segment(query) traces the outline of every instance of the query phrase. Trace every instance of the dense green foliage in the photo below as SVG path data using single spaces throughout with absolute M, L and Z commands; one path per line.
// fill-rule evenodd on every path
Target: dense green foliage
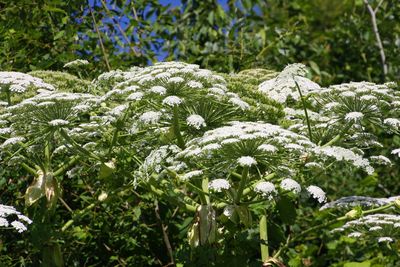
M 78 57 L 87 59 L 97 66 L 90 69 L 98 71 L 141 65 L 157 61 L 157 55 L 173 60 L 181 60 L 222 72 L 237 72 L 244 69 L 257 67 L 281 69 L 288 63 L 301 62 L 311 67 L 315 78 L 321 85 L 354 80 L 383 81 L 380 53 L 368 10 L 362 0 L 344 0 L 323 1 L 319 0 L 271 1 L 246 0 L 240 1 L 227 1 L 223 6 L 214 0 L 200 1 L 182 0 L 180 5 L 175 7 L 163 6 L 157 1 L 115 1 L 95 0 L 91 8 L 86 2 L 69 0 L 65 1 L 27 0 L 9 1 L 0 1 L 2 9 L 0 16 L 0 68 L 6 70 L 17 70 L 24 71 L 40 69 L 60 70 L 64 64 Z M 387 80 L 398 79 L 399 75 L 400 28 L 398 22 L 400 18 L 400 3 L 395 0 L 383 1 L 369 1 L 372 7 L 377 8 L 376 19 L 388 66 Z

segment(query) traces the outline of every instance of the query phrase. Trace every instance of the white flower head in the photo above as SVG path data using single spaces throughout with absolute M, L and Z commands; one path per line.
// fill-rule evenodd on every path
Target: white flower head
M 168 82 L 171 83 L 180 83 L 184 82 L 184 79 L 181 77 L 173 77 L 169 79 Z
M 277 193 L 277 192 L 274 185 L 270 182 L 267 182 L 263 181 L 258 183 L 257 183 L 255 187 L 254 186 L 254 191 L 270 198 Z
M 162 102 L 164 104 L 172 107 L 180 105 L 183 101 L 182 99 L 176 96 L 169 96 L 165 98 Z
M 27 230 L 27 228 L 24 224 L 19 221 L 13 221 L 11 224 L 14 228 L 16 230 L 20 233 L 21 233 Z
M 156 124 L 159 120 L 162 114 L 160 113 L 162 112 L 149 111 L 144 113 L 139 117 L 139 119 L 140 121 L 147 124 Z
M 216 179 L 209 182 L 209 186 L 208 184 L 209 189 L 217 192 L 222 192 L 222 190 L 227 190 L 231 187 L 230 186 L 229 182 L 225 179 Z
M 199 130 L 201 127 L 205 127 L 206 125 L 204 118 L 202 116 L 195 114 L 191 115 L 186 119 L 187 124 L 192 127 Z
M 277 151 L 277 149 L 274 145 L 268 144 L 263 144 L 259 146 L 258 149 L 264 152 L 266 152 L 273 153 Z
M 142 92 L 135 92 L 131 94 L 127 97 L 127 100 L 132 100 L 137 101 L 142 99 L 144 95 Z
M 281 188 L 287 191 L 291 191 L 296 194 L 300 193 L 301 191 L 301 187 L 299 183 L 294 180 L 289 178 L 286 178 L 281 181 L 280 186 Z
M 165 95 L 167 91 L 167 89 L 165 87 L 161 86 L 154 86 L 150 88 L 150 92 L 155 93 L 161 95 Z
M 257 165 L 257 162 L 253 157 L 249 156 L 243 156 L 241 157 L 237 160 L 237 161 L 240 166 L 245 167 L 249 167 L 253 165 Z
M 390 237 L 379 237 L 378 239 L 378 243 L 387 242 L 389 243 L 395 241 Z
M 203 171 L 201 170 L 195 170 L 184 174 L 181 178 L 183 180 L 189 180 L 194 177 L 197 177 L 203 175 Z
M 49 125 L 54 127 L 59 126 L 64 126 L 69 124 L 69 121 L 61 119 L 56 119 L 54 120 L 50 120 L 52 121 L 48 122 Z
M 396 155 L 400 157 L 400 148 L 398 148 L 393 150 L 392 149 L 391 154 Z
M 345 120 L 351 122 L 353 121 L 356 122 L 360 120 L 364 117 L 364 114 L 360 112 L 350 112 L 345 115 Z
M 203 88 L 203 84 L 201 82 L 193 81 L 189 81 L 187 84 L 188 87 L 195 89 L 199 89 Z
M 361 237 L 362 235 L 362 233 L 358 232 L 353 232 L 349 234 L 348 233 L 348 237 L 355 238 Z
M 308 186 L 306 190 L 308 191 L 308 193 L 320 203 L 322 203 L 326 201 L 326 195 L 324 191 L 320 188 L 317 186 L 312 185 Z

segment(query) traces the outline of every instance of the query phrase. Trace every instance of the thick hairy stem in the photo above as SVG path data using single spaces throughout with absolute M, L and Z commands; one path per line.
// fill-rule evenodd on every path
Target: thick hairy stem
M 268 243 L 267 223 L 267 216 L 265 215 L 263 215 L 260 220 L 259 225 L 260 237 L 261 245 L 260 243 L 261 254 L 261 258 L 262 262 L 264 262 L 269 258 Z
M 248 176 L 249 169 L 250 168 L 246 166 L 244 167 L 243 168 L 242 175 L 238 190 L 235 201 L 236 204 L 239 204 L 244 190 L 246 185 Z
M 95 203 L 93 203 L 83 209 L 75 213 L 75 214 L 72 219 L 71 219 L 65 223 L 61 230 L 63 232 L 71 226 L 74 222 L 76 220 L 80 217 L 85 214 L 90 210 L 94 208 L 96 206 Z
M 369 12 L 371 17 L 371 21 L 377 44 L 380 54 L 382 69 L 382 81 L 383 83 L 386 79 L 387 73 L 388 73 L 388 69 L 386 61 L 386 58 L 384 50 L 382 41 L 381 40 L 376 20 L 376 13 L 382 1 L 378 4 L 377 8 L 374 10 L 367 0 L 363 0 L 365 5 Z
M 179 115 L 178 107 L 176 106 L 174 106 L 173 109 L 173 127 L 174 135 L 175 135 L 177 139 L 178 145 L 181 149 L 185 149 L 185 143 L 181 134 L 180 129 L 178 117 Z
M 305 115 L 308 129 L 309 137 L 310 141 L 312 141 L 312 133 L 310 121 L 306 105 L 305 101 L 303 96 L 299 85 L 295 79 L 294 75 L 293 78 L 294 81 L 300 96 L 301 100 Z
M 54 175 L 55 177 L 60 175 L 62 174 L 70 167 L 78 161 L 79 158 L 80 160 L 80 156 L 75 156 L 71 158 L 67 163 L 63 163 L 55 172 L 54 170 Z
M 170 265 L 175 266 L 175 262 L 174 260 L 172 247 L 170 242 L 169 239 L 166 226 L 163 224 L 159 211 L 159 207 L 158 202 L 159 201 L 155 200 L 155 211 L 156 217 L 158 220 L 160 224 L 162 231 L 163 235 L 163 239 L 168 252 L 169 257 L 170 259 L 170 263 L 167 265 Z

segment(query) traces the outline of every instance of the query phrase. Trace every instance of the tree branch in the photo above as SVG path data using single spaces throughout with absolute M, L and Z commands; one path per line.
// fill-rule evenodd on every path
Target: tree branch
M 372 7 L 369 3 L 368 0 L 363 0 L 364 3 L 369 12 L 371 17 L 371 21 L 376 40 L 379 49 L 381 61 L 382 69 L 383 73 L 382 74 L 382 81 L 385 82 L 388 71 L 388 68 L 386 62 L 386 58 L 382 42 L 380 36 L 376 20 L 376 13 L 378 10 L 380 6 L 383 1 L 381 1 L 378 5 L 375 10 Z

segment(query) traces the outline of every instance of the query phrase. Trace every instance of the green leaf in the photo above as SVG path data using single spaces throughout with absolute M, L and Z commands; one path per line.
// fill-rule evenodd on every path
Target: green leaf
M 296 213 L 296 209 L 293 202 L 288 198 L 284 196 L 285 197 L 281 197 L 279 201 L 277 203 L 277 208 L 281 219 L 284 223 L 289 224 L 294 224 L 297 215 Z
M 99 173 L 99 178 L 102 179 L 110 177 L 114 172 L 115 170 L 115 163 L 112 161 L 109 162 L 101 164 L 100 170 Z

